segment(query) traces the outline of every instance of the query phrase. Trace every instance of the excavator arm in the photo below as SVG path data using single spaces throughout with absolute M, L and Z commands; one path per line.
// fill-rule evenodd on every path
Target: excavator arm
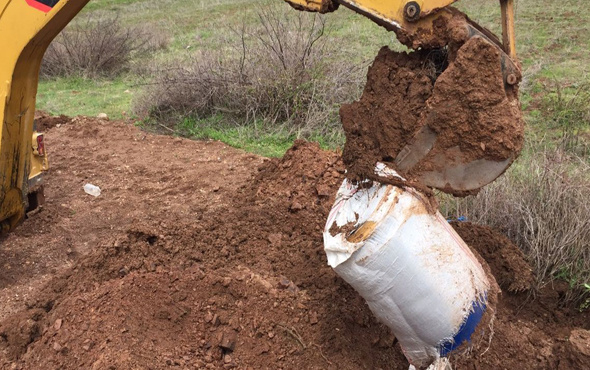
M 86 4 L 89 0 L 0 0 L 0 129 L 0 233 L 11 229 L 24 217 L 27 195 L 27 182 L 31 164 L 31 144 L 39 70 L 43 55 L 52 40 Z M 343 5 L 371 19 L 389 30 L 394 31 L 401 42 L 414 49 L 423 48 L 444 47 L 448 40 L 441 39 L 438 28 L 441 21 L 452 18 L 456 11 L 448 6 L 458 0 L 287 0 L 295 9 L 324 13 L 333 12 Z M 502 64 L 507 84 L 517 84 L 520 75 L 515 62 L 513 0 L 500 0 L 503 20 L 503 43 L 477 25 L 470 23 L 466 31 L 471 35 L 479 35 L 488 39 L 502 49 Z M 418 153 L 421 148 L 408 147 Z
M 444 47 L 449 41 L 441 37 L 439 24 L 443 21 L 451 19 L 457 11 L 449 7 L 458 0 L 363 0 L 285 0 L 296 9 L 322 13 L 334 12 L 340 4 L 371 19 L 378 24 L 391 31 L 395 32 L 400 42 L 413 49 L 426 48 L 430 49 Z M 506 76 L 513 86 L 518 82 L 516 59 L 514 19 L 514 0 L 499 0 L 502 18 L 502 43 L 490 32 L 470 21 L 467 30 L 470 37 L 477 36 L 484 37 L 499 47 L 504 55 L 509 56 L 503 63 L 512 64 L 507 69 Z

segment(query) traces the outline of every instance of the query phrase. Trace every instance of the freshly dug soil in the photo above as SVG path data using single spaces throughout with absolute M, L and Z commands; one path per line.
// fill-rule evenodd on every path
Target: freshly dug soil
M 80 117 L 47 132 L 46 141 L 53 165 L 45 184 L 47 203 L 14 232 L 0 241 L 0 369 L 25 369 L 234 368 L 333 369 L 408 369 L 408 364 L 389 329 L 376 322 L 362 298 L 328 267 L 323 249 L 322 230 L 336 190 L 344 177 L 344 167 L 336 153 L 322 151 L 317 145 L 299 141 L 282 159 L 267 160 L 211 141 L 197 142 L 142 132 L 132 125 Z M 589 314 L 558 306 L 562 287 L 540 291 L 534 300 L 525 293 L 514 295 L 507 291 L 499 297 L 490 348 L 452 359 L 459 369 L 536 368 L 582 368 L 590 359 L 585 353 L 586 330 L 590 329 Z M 510 259 L 488 260 L 493 273 L 506 270 L 507 280 L 519 275 Z M 95 198 L 84 193 L 82 187 L 87 181 L 101 187 L 102 196 Z M 470 243 L 483 255 L 496 248 L 477 238 Z M 507 255 L 518 255 L 510 243 L 497 247 Z
M 70 122 L 71 118 L 67 116 L 63 115 L 57 116 L 52 116 L 46 113 L 41 111 L 37 111 L 35 115 L 35 120 L 36 130 L 39 132 L 44 132 L 56 126 L 66 124 Z
M 452 225 L 459 235 L 468 245 L 479 253 L 487 262 L 490 267 L 492 272 L 501 288 L 513 293 L 523 292 L 530 290 L 534 282 L 534 278 L 532 270 L 526 261 L 524 255 L 520 249 L 515 246 L 512 242 L 499 232 L 484 226 L 479 225 L 468 222 L 455 222 Z
M 428 52 L 424 51 L 413 52 L 408 54 L 391 51 L 388 47 L 382 47 L 367 74 L 367 82 L 360 101 L 344 105 L 340 108 L 340 117 L 346 136 L 346 143 L 343 150 L 343 160 L 347 168 L 349 177 L 355 180 L 363 180 L 373 173 L 376 162 L 381 161 L 391 166 L 396 156 L 422 126 L 421 115 L 426 109 L 426 101 L 431 98 L 436 74 L 436 65 L 428 59 Z
M 473 37 L 459 47 L 451 46 L 445 50 L 424 50 L 408 53 L 395 52 L 386 47 L 380 50 L 367 75 L 367 84 L 360 100 L 341 107 L 340 114 L 347 140 L 343 152 L 343 159 L 351 179 L 360 180 L 372 177 L 376 162 L 381 161 L 395 169 L 395 158 L 422 128 L 427 127 L 438 136 L 431 151 L 409 170 L 400 172 L 407 180 L 416 181 L 424 172 L 441 170 L 449 162 L 439 163 L 434 159 L 457 147 L 461 150 L 461 161 L 466 163 L 479 159 L 502 161 L 515 158 L 522 148 L 524 125 L 517 98 L 517 86 L 505 89 L 501 67 L 500 52 L 482 37 Z M 467 193 L 446 187 L 439 187 L 444 191 L 461 197 Z

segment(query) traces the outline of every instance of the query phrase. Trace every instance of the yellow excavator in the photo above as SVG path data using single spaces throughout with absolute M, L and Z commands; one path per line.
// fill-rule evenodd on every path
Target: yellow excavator
M 0 234 L 9 231 L 24 219 L 26 211 L 42 198 L 39 194 L 40 173 L 48 167 L 42 134 L 35 133 L 33 128 L 39 71 L 44 53 L 52 40 L 90 0 L 0 0 Z M 326 13 L 336 11 L 341 5 L 369 18 L 378 24 L 395 33 L 399 41 L 413 49 L 444 48 L 448 40 L 440 36 L 440 24 L 452 18 L 459 11 L 449 6 L 458 0 L 286 0 L 294 9 L 313 12 Z M 482 37 L 500 50 L 502 71 L 506 86 L 516 85 L 520 79 L 520 70 L 516 59 L 514 25 L 514 0 L 500 0 L 502 19 L 502 41 L 470 20 L 466 27 L 469 37 Z M 508 167 L 517 154 L 512 157 L 498 163 L 482 161 L 456 166 L 452 171 L 438 176 L 433 182 L 435 188 L 437 181 L 452 185 L 460 190 L 481 186 L 495 179 Z M 426 154 L 432 138 L 427 135 L 409 144 L 404 151 L 404 158 L 400 158 L 400 166 L 409 161 L 415 164 L 417 158 Z M 462 182 L 466 172 L 473 168 L 478 170 L 481 179 L 474 184 Z

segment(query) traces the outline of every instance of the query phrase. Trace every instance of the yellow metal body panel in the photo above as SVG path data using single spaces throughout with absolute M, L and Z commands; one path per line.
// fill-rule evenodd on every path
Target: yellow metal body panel
M 32 149 L 30 166 L 30 170 L 28 176 L 29 180 L 33 179 L 41 175 L 45 170 L 46 172 L 49 168 L 48 158 L 47 155 L 45 147 L 42 154 L 39 153 L 38 148 L 37 137 L 42 134 L 34 132 L 31 139 L 31 145 Z
M 372 17 L 377 18 L 383 22 L 397 28 L 412 28 L 413 22 L 407 21 L 404 15 L 404 9 L 408 3 L 413 3 L 419 6 L 419 14 L 418 18 L 423 18 L 442 8 L 452 4 L 458 0 L 414 0 L 410 1 L 406 0 L 338 0 L 342 4 L 359 11 Z
M 503 42 L 505 49 L 513 60 L 516 60 L 515 31 L 514 3 L 514 0 L 500 0 L 501 10 L 502 23 L 503 37 Z
M 32 0 L 0 0 L 0 231 L 5 231 L 13 227 L 24 217 L 27 187 L 27 182 L 31 166 L 31 142 L 39 69 L 43 55 L 50 42 L 83 7 L 88 0 L 61 0 L 52 8 Z
M 306 11 L 324 13 L 332 11 L 337 8 L 337 3 L 331 0 L 284 0 L 292 6 L 297 9 Z

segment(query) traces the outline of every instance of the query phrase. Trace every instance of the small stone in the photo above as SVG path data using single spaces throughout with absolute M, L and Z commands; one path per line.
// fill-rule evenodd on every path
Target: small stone
M 310 313 L 310 324 L 314 325 L 318 323 L 318 315 L 316 311 Z
M 269 333 L 268 331 L 268 336 L 270 339 L 274 338 L 275 334 L 274 332 L 270 331 Z
M 278 284 L 278 288 L 282 289 L 286 289 L 290 287 L 291 281 L 285 277 L 281 277 L 281 278 Z
M 231 331 L 227 332 L 224 332 L 219 345 L 222 349 L 226 351 L 232 352 L 234 351 L 237 339 L 237 335 L 235 331 Z
M 107 114 L 105 113 L 99 113 L 97 116 L 98 119 L 101 120 L 109 120 L 109 118 Z
M 232 279 L 230 277 L 226 277 L 222 279 L 222 285 L 227 288 L 230 284 Z
M 295 201 L 293 201 L 290 206 L 290 210 L 294 211 L 298 211 L 304 208 L 299 202 Z
M 63 347 L 57 342 L 55 342 L 54 341 L 53 348 L 56 352 L 60 352 L 61 351 Z
M 224 363 L 228 364 L 232 362 L 232 357 L 228 354 L 226 354 L 223 359 L 224 361 Z
M 590 356 L 590 331 L 582 329 L 574 329 L 571 333 L 569 339 L 573 347 L 586 356 Z
M 211 312 L 207 312 L 207 313 L 204 318 L 206 323 L 210 323 L 213 319 L 214 316 L 213 315 Z
M 263 343 L 258 347 L 259 349 L 259 354 L 261 354 L 268 353 L 270 350 L 270 348 L 268 344 L 267 343 Z
M 63 321 L 62 319 L 57 319 L 54 324 L 54 329 L 57 330 L 55 331 L 60 330 L 60 329 L 62 325 Z

